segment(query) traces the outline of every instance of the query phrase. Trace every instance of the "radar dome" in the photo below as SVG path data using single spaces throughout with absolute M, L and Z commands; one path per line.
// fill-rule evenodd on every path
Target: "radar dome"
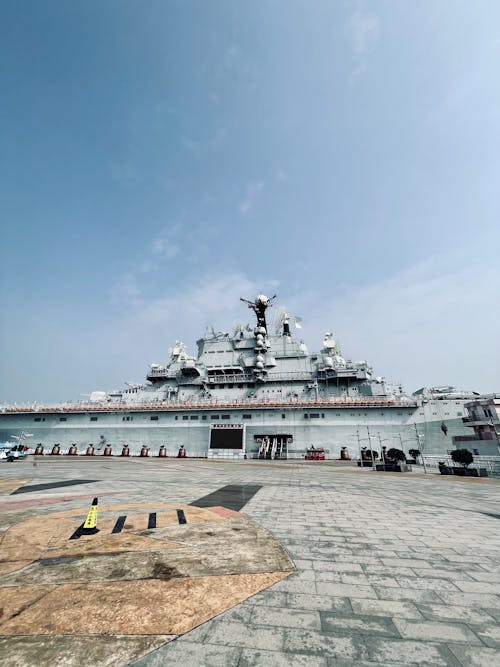
M 260 294 L 256 297 L 255 301 L 256 305 L 263 304 L 267 304 L 268 300 L 269 300 L 268 297 L 262 294 Z

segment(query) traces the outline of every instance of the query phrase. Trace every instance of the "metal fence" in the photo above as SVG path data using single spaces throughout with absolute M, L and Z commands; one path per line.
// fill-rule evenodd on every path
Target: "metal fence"
M 500 456 L 487 456 L 475 455 L 473 463 L 468 467 L 477 469 L 486 468 L 488 475 L 500 475 Z M 456 465 L 449 454 L 444 455 L 425 455 L 425 465 L 433 471 L 431 472 L 437 472 L 439 469 L 439 462 L 443 462 L 447 466 L 452 467 Z

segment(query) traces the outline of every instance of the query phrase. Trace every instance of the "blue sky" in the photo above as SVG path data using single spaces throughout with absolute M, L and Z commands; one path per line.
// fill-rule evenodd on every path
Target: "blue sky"
M 485 391 L 500 391 L 499 308 L 500 176 L 500 6 L 497 1 L 347 2 L 281 0 L 237 1 L 26 1 L 3 3 L 0 46 L 0 173 L 1 257 L 0 402 L 75 400 L 86 391 L 118 388 L 126 381 L 142 381 L 148 362 L 165 362 L 174 339 L 183 338 L 191 351 L 208 324 L 228 331 L 235 320 L 248 320 L 252 314 L 237 300 L 260 291 L 278 293 L 278 302 L 305 319 L 301 334 L 311 349 L 319 349 L 324 331 L 335 331 L 348 358 L 367 358 L 379 373 L 414 390 L 423 385 L 448 384 Z

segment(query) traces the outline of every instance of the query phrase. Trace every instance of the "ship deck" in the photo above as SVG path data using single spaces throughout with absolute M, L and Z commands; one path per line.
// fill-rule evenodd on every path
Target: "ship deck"
M 27 461 L 0 464 L 0 608 L 0 662 L 4 665 L 141 665 L 226 665 L 230 667 L 257 665 L 372 667 L 383 665 L 481 666 L 500 664 L 500 481 L 491 479 L 450 477 L 417 473 L 378 473 L 332 462 L 268 461 L 228 461 L 30 456 Z M 97 533 L 77 535 L 94 498 L 98 499 Z

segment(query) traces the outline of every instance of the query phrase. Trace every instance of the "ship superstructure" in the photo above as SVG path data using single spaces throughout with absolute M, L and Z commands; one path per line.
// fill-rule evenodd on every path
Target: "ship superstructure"
M 427 453 L 439 453 L 451 448 L 451 437 L 462 433 L 463 402 L 472 398 L 469 392 L 458 398 L 449 387 L 447 392 L 421 390 L 411 397 L 400 386 L 387 383 L 384 378 L 376 376 L 368 362 L 346 359 L 332 333 L 326 332 L 319 353 L 309 353 L 304 342 L 292 335 L 291 327 L 300 327 L 301 319 L 278 308 L 272 332 L 267 321 L 267 311 L 276 298 L 260 294 L 253 300 L 241 299 L 255 314 L 255 326 L 236 324 L 231 334 L 213 330 L 197 341 L 197 357 L 190 355 L 185 344 L 178 340 L 171 349 L 169 361 L 164 365 L 153 363 L 148 369 L 146 382 L 113 392 L 93 392 L 88 402 L 53 406 L 3 407 L 0 413 L 0 440 L 14 436 L 26 429 L 33 430 L 33 442 L 49 447 L 58 442 L 63 450 L 75 443 L 81 450 L 91 443 L 115 447 L 114 453 L 127 444 L 133 453 L 145 445 L 153 452 L 162 445 L 173 455 L 182 444 L 190 454 L 227 457 L 260 456 L 270 458 L 301 456 L 310 445 L 324 447 L 331 456 L 339 456 L 343 447 L 356 456 L 360 448 L 369 446 L 380 450 L 382 446 L 425 449 Z M 449 409 L 435 409 L 436 403 Z

